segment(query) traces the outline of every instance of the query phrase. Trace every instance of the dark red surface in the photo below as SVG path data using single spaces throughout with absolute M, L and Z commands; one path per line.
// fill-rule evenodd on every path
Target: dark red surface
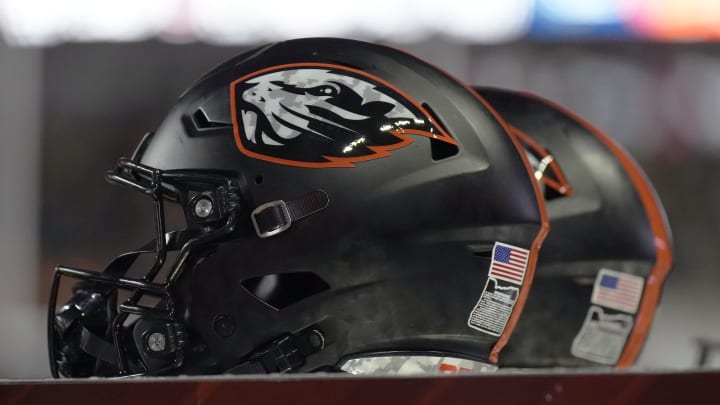
M 400 404 L 410 403 L 419 404 L 710 404 L 719 403 L 720 372 L 693 372 L 687 373 L 647 374 L 629 373 L 595 374 L 550 374 L 520 375 L 502 374 L 475 376 L 455 376 L 428 378 L 364 378 L 344 376 L 313 375 L 252 378 L 189 379 L 185 378 L 109 380 L 37 381 L 7 381 L 0 383 L 0 405 L 41 403 L 54 404 L 224 404 L 377 404 L 385 403 Z

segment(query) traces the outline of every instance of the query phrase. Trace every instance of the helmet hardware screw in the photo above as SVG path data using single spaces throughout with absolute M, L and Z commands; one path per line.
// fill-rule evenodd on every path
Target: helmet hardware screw
M 213 321 L 213 326 L 217 334 L 225 338 L 232 336 L 235 332 L 236 326 L 235 322 L 233 318 L 226 314 L 218 314 Z
M 197 200 L 194 204 L 194 212 L 197 217 L 202 218 L 207 218 L 212 213 L 213 209 L 213 204 L 212 200 L 206 197 L 202 197 Z
M 148 337 L 147 342 L 147 346 L 151 351 L 156 352 L 160 352 L 165 350 L 166 346 L 166 337 L 163 333 L 157 332 L 152 332 Z
M 316 349 L 321 349 L 324 347 L 325 341 L 324 337 L 320 331 L 314 329 L 314 330 L 311 331 L 311 335 L 309 336 L 308 340 L 311 346 Z

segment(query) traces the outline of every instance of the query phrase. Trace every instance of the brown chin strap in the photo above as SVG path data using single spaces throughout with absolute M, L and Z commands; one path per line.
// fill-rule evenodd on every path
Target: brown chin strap
M 261 238 L 265 238 L 270 237 L 285 231 L 296 221 L 310 215 L 321 211 L 328 207 L 330 201 L 328 196 L 323 190 L 315 190 L 296 199 L 290 200 L 277 200 L 263 204 L 254 209 L 251 214 L 251 219 L 257 235 Z

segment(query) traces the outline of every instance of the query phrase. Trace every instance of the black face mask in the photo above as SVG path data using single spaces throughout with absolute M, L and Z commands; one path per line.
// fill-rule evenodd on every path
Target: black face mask
M 117 256 L 102 273 L 63 266 L 55 267 L 48 311 L 48 341 L 52 376 L 58 377 L 60 372 L 66 376 L 118 376 L 151 373 L 166 373 L 182 364 L 184 335 L 170 292 L 188 263 L 196 259 L 191 254 L 204 244 L 219 241 L 233 232 L 238 222 L 238 214 L 246 209 L 239 194 L 237 180 L 220 174 L 178 171 L 166 172 L 148 167 L 127 159 L 121 159 L 116 168 L 106 174 L 106 179 L 113 183 L 124 185 L 151 197 L 155 208 L 155 240 L 140 249 Z M 188 227 L 179 231 L 165 232 L 165 201 L 180 203 L 185 209 Z M 58 289 L 63 276 L 79 279 L 72 298 L 56 313 Z M 144 255 L 153 255 L 152 264 L 141 278 L 126 278 L 125 274 L 137 259 Z M 153 320 L 142 332 L 131 330 L 137 323 L 124 325 L 130 315 Z M 147 307 L 139 304 L 141 298 L 147 295 L 161 299 L 155 307 Z M 130 295 L 125 302 L 118 304 L 118 290 L 130 291 Z M 169 268 L 163 283 L 155 280 L 162 268 Z M 166 263 L 168 252 L 178 252 L 173 263 Z M 136 339 L 139 332 L 142 337 L 134 346 L 124 341 Z

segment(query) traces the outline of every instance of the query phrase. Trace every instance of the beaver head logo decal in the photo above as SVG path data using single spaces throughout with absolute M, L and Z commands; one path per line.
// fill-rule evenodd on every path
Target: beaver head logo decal
M 313 63 L 303 63 L 278 66 L 250 74 L 231 83 L 231 103 L 236 144 L 242 153 L 255 158 L 286 165 L 306 167 L 353 167 L 353 163 L 375 159 L 390 155 L 389 151 L 403 147 L 414 141 L 412 135 L 428 137 L 456 145 L 455 141 L 435 122 L 424 108 L 390 83 L 361 71 L 337 65 Z

